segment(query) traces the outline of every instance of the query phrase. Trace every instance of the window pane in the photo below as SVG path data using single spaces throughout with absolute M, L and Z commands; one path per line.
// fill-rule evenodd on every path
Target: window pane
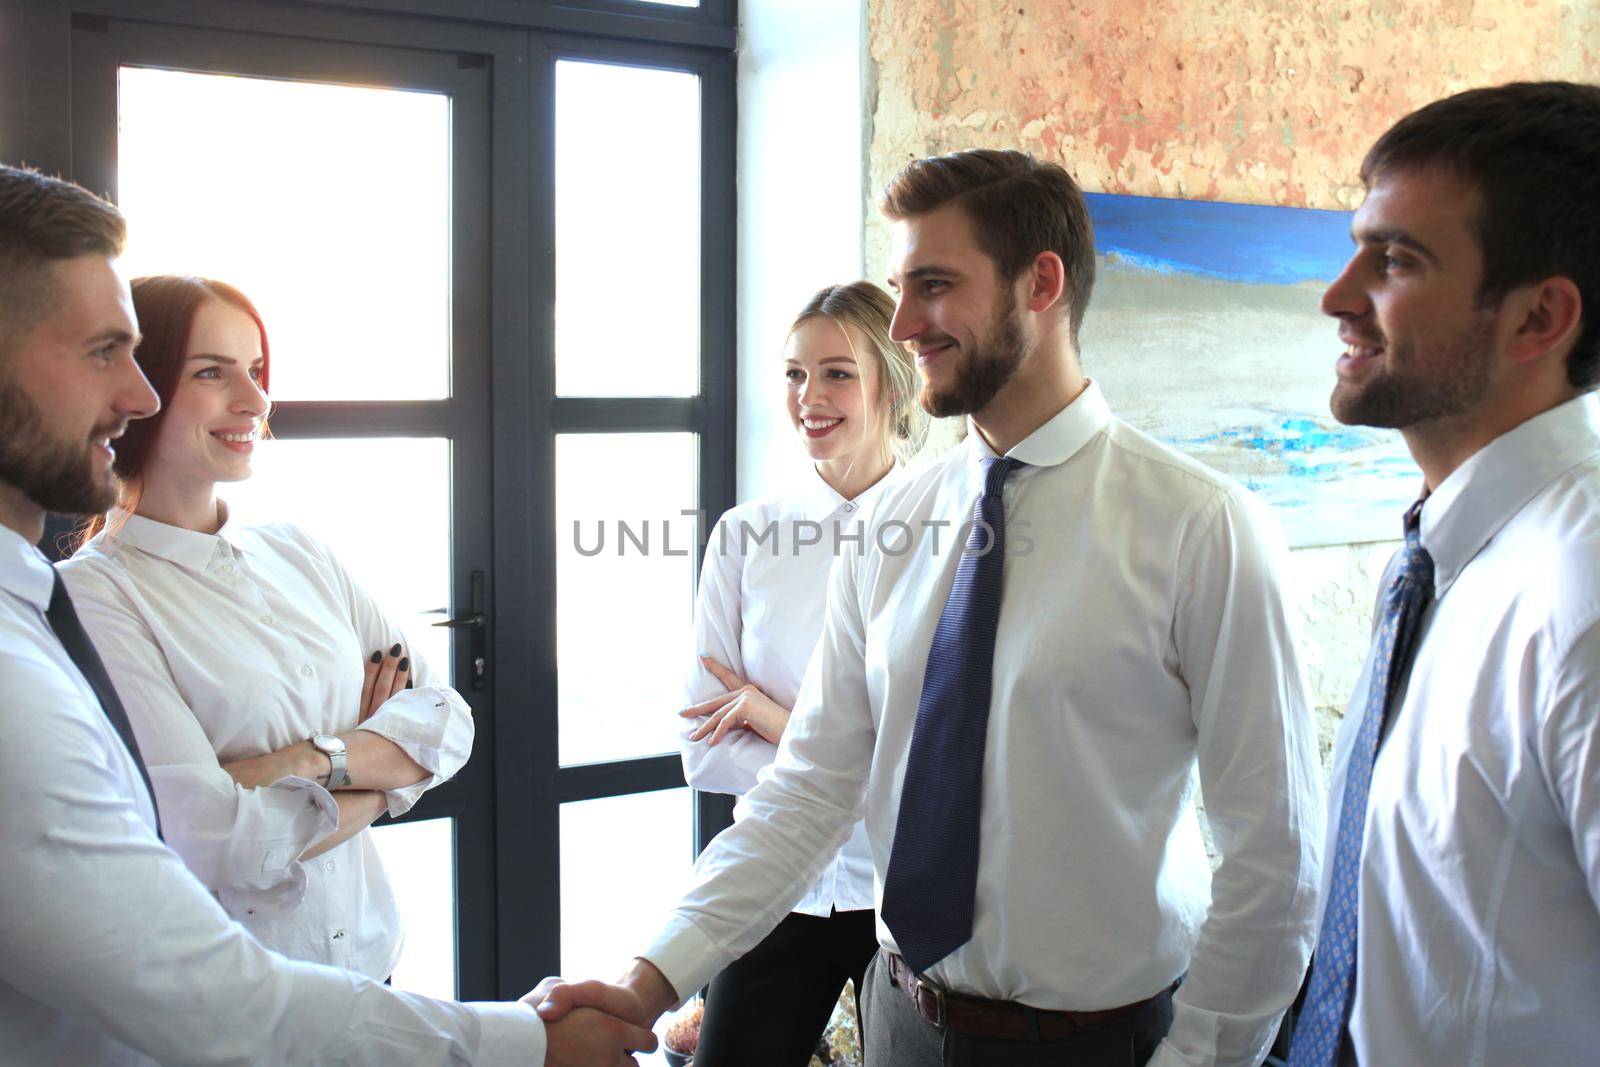
M 450 115 L 448 98 L 440 94 L 123 67 L 119 73 L 118 185 L 120 205 L 129 219 L 130 241 L 124 262 L 130 274 L 181 273 L 211 276 L 241 288 L 261 310 L 271 340 L 273 393 L 277 400 L 377 400 L 442 398 L 449 394 L 450 322 Z
M 250 522 L 290 521 L 329 547 L 339 562 L 405 633 L 408 647 L 418 650 L 432 669 L 448 680 L 451 676 L 450 631 L 430 625 L 446 617 L 428 612 L 450 604 L 450 447 L 443 438 L 401 439 L 266 440 L 257 445 L 252 479 L 219 487 L 219 495 L 229 503 L 233 515 Z
M 687 73 L 562 60 L 556 68 L 556 391 L 563 396 L 690 396 L 698 393 L 700 280 L 700 109 L 698 76 Z
M 394 987 L 448 1000 L 457 997 L 455 868 L 453 819 L 440 818 L 380 826 L 371 828 L 404 924 L 404 946 L 401 959 L 392 977 Z
M 562 764 L 583 763 L 675 751 L 682 678 L 689 663 L 696 525 L 692 512 L 696 499 L 697 440 L 694 434 L 561 434 L 556 440 L 557 626 L 559 693 L 559 756 Z
M 619 975 L 656 934 L 687 887 L 693 862 L 691 791 L 681 788 L 647 793 L 563 804 L 560 819 L 561 919 L 561 973 L 581 977 Z

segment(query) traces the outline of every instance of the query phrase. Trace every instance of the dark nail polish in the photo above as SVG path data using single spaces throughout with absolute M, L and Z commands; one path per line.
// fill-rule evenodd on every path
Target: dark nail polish
M 381 650 L 379 651 L 374 651 L 371 656 L 370 661 L 371 663 L 376 664 L 380 663 L 383 657 Z
M 400 660 L 397 669 L 401 672 L 406 672 L 409 668 L 409 657 L 405 657 Z
M 400 655 L 402 648 L 401 643 L 396 642 L 389 651 L 389 655 L 394 656 Z
M 406 689 L 410 689 L 413 688 L 413 680 L 408 676 L 405 686 Z

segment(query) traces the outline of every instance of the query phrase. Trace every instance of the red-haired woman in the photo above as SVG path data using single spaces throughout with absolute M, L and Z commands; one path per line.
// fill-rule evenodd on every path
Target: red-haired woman
M 465 763 L 474 736 L 469 708 L 457 693 L 431 676 L 425 663 L 405 655 L 399 631 L 322 545 L 287 523 L 250 527 L 231 521 L 216 485 L 250 477 L 252 453 L 268 416 L 268 339 L 259 315 L 244 294 L 222 283 L 193 277 L 165 276 L 136 279 L 131 288 L 143 338 L 135 356 L 163 400 L 158 416 L 129 424 L 114 465 L 125 486 L 123 503 L 60 571 L 129 714 L 157 794 L 166 838 L 230 913 L 264 944 L 291 957 L 340 966 L 380 980 L 393 973 L 403 936 L 394 898 L 367 827 L 385 811 L 396 816 Z

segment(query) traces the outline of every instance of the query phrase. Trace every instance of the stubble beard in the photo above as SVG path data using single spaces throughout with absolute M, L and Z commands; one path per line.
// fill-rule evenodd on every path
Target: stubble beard
M 1009 286 L 1002 286 L 1003 294 L 997 302 L 995 314 L 983 338 L 975 342 L 967 357 L 956 367 L 954 381 L 947 387 L 938 389 L 925 377 L 919 395 L 920 404 L 934 417 L 964 416 L 984 409 L 1015 374 L 1027 354 L 1022 324 L 1016 312 L 1017 304 L 1015 293 Z
M 112 473 L 97 477 L 88 439 L 75 443 L 51 435 L 42 411 L 11 377 L 0 374 L 0 480 L 21 491 L 35 504 L 46 511 L 75 516 L 88 516 L 103 513 L 118 500 L 119 483 Z M 109 436 L 120 427 L 97 427 L 94 436 Z
M 1386 365 L 1358 387 L 1339 380 L 1329 398 L 1333 417 L 1343 424 L 1400 429 L 1464 413 L 1480 403 L 1489 392 L 1493 352 L 1494 312 L 1489 308 L 1452 340 L 1421 347 L 1411 342 L 1386 350 Z

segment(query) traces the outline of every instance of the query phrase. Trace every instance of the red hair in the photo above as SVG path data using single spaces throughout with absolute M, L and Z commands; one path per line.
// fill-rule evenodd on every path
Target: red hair
M 134 309 L 143 336 L 133 356 L 161 400 L 161 410 L 152 417 L 131 421 L 117 443 L 114 470 L 123 484 L 121 506 L 133 511 L 136 507 L 144 470 L 167 408 L 180 382 L 194 320 L 200 307 L 212 299 L 244 312 L 255 322 L 260 335 L 262 362 L 259 383 L 264 393 L 269 388 L 270 348 L 264 322 L 252 302 L 238 289 L 221 281 L 186 275 L 159 275 L 137 278 L 131 284 Z M 96 516 L 83 527 L 73 547 L 80 547 L 107 525 L 105 516 Z

